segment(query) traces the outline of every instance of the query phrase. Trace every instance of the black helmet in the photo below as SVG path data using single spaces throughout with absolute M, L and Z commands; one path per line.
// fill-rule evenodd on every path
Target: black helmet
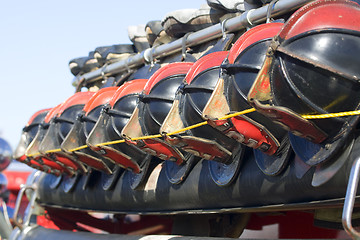
M 219 78 L 220 66 L 229 53 L 228 51 L 211 52 L 196 61 L 186 76 L 183 86 L 179 90 L 171 110 L 161 128 L 161 132 L 166 134 L 166 140 L 170 143 L 182 150 L 209 161 L 208 164 L 212 180 L 219 186 L 225 186 L 229 184 L 234 180 L 238 173 L 244 151 L 243 146 L 214 128 L 208 125 L 203 125 L 180 134 L 176 133 L 180 129 L 203 122 L 202 112 L 208 101 Z
M 228 54 L 227 50 L 208 54 L 196 61 L 187 74 L 183 85 L 176 96 L 173 106 L 161 129 L 161 133 L 170 133 L 180 129 L 203 121 L 202 115 L 202 111 L 209 99 L 219 77 L 219 73 L 220 65 Z M 226 162 L 231 154 L 229 150 L 235 145 L 235 141 L 225 136 L 210 126 L 205 125 L 191 130 L 186 133 L 196 137 L 191 137 L 183 135 L 177 137 L 171 136 L 167 136 L 167 141 L 176 146 L 199 157 L 209 160 L 215 160 L 221 162 Z M 211 139 L 211 142 L 204 139 Z
M 88 148 L 86 144 L 86 139 L 89 135 L 98 119 L 104 105 L 108 103 L 118 88 L 119 87 L 106 87 L 108 88 L 103 88 L 96 92 L 90 97 L 81 110 L 77 112 L 77 115 L 74 121 L 73 125 L 61 144 L 61 149 L 66 152 L 76 156 L 78 160 L 88 166 L 98 170 L 103 171 L 109 174 L 113 172 L 114 168 L 114 164 L 109 160 L 104 158 L 100 155 Z
M 301 115 L 313 115 L 358 110 L 360 101 L 359 86 L 360 71 L 358 67 L 360 63 L 359 57 L 360 51 L 360 24 L 360 8 L 358 4 L 350 1 L 337 0 L 333 1 L 320 0 L 308 4 L 294 13 L 289 19 L 283 28 L 274 39 L 269 49 L 262 68 L 248 95 L 249 101 L 258 111 L 277 122 L 287 130 L 292 132 L 291 138 L 295 140 L 299 136 L 316 144 L 320 144 L 319 148 L 326 149 L 327 153 L 320 157 L 312 158 L 305 160 L 311 165 L 319 163 L 335 153 L 358 120 L 358 116 L 352 117 L 336 117 L 332 118 L 307 120 Z M 300 148 L 297 153 L 305 150 Z
M 135 173 L 141 173 L 141 162 L 146 158 L 146 154 L 134 146 L 125 143 L 107 144 L 102 144 L 122 139 L 121 132 L 128 121 L 136 106 L 139 94 L 142 92 L 147 81 L 147 79 L 137 79 L 125 83 L 119 87 L 101 113 L 97 122 L 87 138 L 87 145 L 93 150 L 101 154 L 118 165 Z
M 233 46 L 225 63 L 221 67 L 222 70 L 220 78 L 210 99 L 203 111 L 203 117 L 208 120 L 211 124 L 222 131 L 227 135 L 248 146 L 262 151 L 270 155 L 276 153 L 280 144 L 279 141 L 286 133 L 286 131 L 279 129 L 278 126 L 256 111 L 242 116 L 236 116 L 225 121 L 217 119 L 231 113 L 247 110 L 251 108 L 247 101 L 247 94 L 254 81 L 266 55 L 266 51 L 271 42 L 272 38 L 279 32 L 283 24 L 279 23 L 270 23 L 257 26 L 249 30 L 238 39 Z
M 102 111 L 95 125 L 86 140 L 88 146 L 94 151 L 113 162 L 119 170 L 112 175 L 103 175 L 102 181 L 104 190 L 107 190 L 114 186 L 116 181 L 121 169 L 127 169 L 126 174 L 130 174 L 129 178 L 131 189 L 136 189 L 142 186 L 143 182 L 147 173 L 147 169 L 150 165 L 152 157 L 133 145 L 126 144 L 123 140 L 121 133 L 122 130 L 129 120 L 137 104 L 139 95 L 143 90 L 148 79 L 136 79 L 125 83 L 119 87 L 110 100 L 102 109 Z
M 146 135 L 154 135 L 159 134 L 160 128 L 171 108 L 176 92 L 193 63 L 187 62 L 175 62 L 164 66 L 155 72 L 148 81 L 142 93 L 139 98 L 139 102 L 132 117 L 128 123 L 123 129 L 122 134 L 129 139 Z M 154 138 L 135 141 L 128 140 L 128 143 L 132 143 L 134 144 L 144 151 L 163 160 L 173 162 L 178 166 L 176 166 L 166 161 L 167 177 L 173 183 L 178 183 L 184 179 L 184 175 L 189 170 L 188 165 L 193 160 L 189 160 L 190 156 L 187 156 L 176 148 L 170 145 L 163 140 L 161 136 L 159 136 Z M 181 177 L 175 177 L 170 175 L 177 175 L 181 170 L 186 172 L 180 173 Z M 176 173 L 171 173 L 168 171 L 170 168 L 169 164 Z M 182 165 L 184 167 L 176 167 Z
M 72 169 L 73 174 L 77 171 L 86 172 L 86 167 L 73 156 L 61 150 L 61 144 L 70 131 L 75 121 L 78 112 L 81 111 L 84 105 L 90 98 L 94 93 L 92 92 L 78 92 L 73 95 L 61 104 L 58 110 L 54 116 L 50 118 L 48 124 L 48 128 L 38 148 L 40 153 L 55 162 L 59 162 L 68 169 Z
M 139 102 L 137 107 L 134 112 L 133 116 L 123 129 L 122 134 L 128 139 L 139 137 L 146 135 L 152 135 L 159 134 L 159 130 L 171 107 L 174 99 L 176 91 L 182 82 L 186 74 L 192 65 L 194 63 L 182 62 L 175 63 L 171 63 L 157 70 L 148 81 L 142 93 L 139 98 Z M 177 161 L 180 165 L 183 160 L 182 154 L 176 149 L 175 149 L 158 139 L 144 139 L 146 140 L 134 141 L 129 141 L 141 148 L 142 150 L 163 160 Z
M 55 161 L 49 158 L 44 154 L 41 153 L 39 147 L 47 131 L 49 126 L 49 122 L 59 111 L 61 104 L 60 104 L 50 110 L 45 117 L 39 126 L 36 135 L 28 146 L 25 153 L 27 156 L 37 162 L 45 168 L 45 172 L 49 172 L 57 176 L 63 173 L 69 174 L 73 174 L 73 169 L 68 169 L 60 162 Z
M 226 119 L 222 119 L 225 115 L 250 109 L 251 107 L 247 101 L 247 94 L 255 79 L 260 69 L 265 58 L 267 49 L 271 42 L 273 37 L 281 30 L 283 24 L 274 22 L 256 26 L 244 33 L 235 43 L 231 49 L 228 57 L 221 66 L 221 72 L 219 80 L 211 97 L 203 111 L 203 117 L 208 120 L 209 124 L 218 129 L 226 135 L 245 145 L 254 149 L 255 158 L 258 165 L 263 172 L 268 175 L 274 175 L 279 174 L 287 162 L 290 153 L 291 153 L 286 131 L 258 112 L 250 112 L 245 115 L 239 115 Z
M 50 108 L 48 109 L 44 109 L 40 110 L 33 114 L 26 125 L 23 129 L 22 131 L 21 138 L 15 150 L 13 155 L 14 159 L 20 162 L 22 162 L 34 168 L 43 170 L 43 167 L 38 163 L 25 155 L 27 147 L 28 147 L 34 138 L 38 130 L 39 126 L 43 121 L 45 117 L 50 110 Z

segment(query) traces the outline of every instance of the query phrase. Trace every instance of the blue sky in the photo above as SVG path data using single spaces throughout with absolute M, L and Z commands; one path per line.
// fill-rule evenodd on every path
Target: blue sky
M 0 42 L 1 49 L 0 66 L 0 82 L 1 86 L 0 103 L 1 120 L 0 125 L 0 136 L 6 139 L 14 149 L 18 143 L 23 128 L 32 114 L 41 109 L 53 107 L 60 103 L 73 94 L 75 89 L 71 84 L 73 77 L 69 70 L 68 65 L 69 60 L 78 57 L 87 56 L 89 52 L 100 46 L 126 43 L 130 43 L 127 33 L 127 26 L 145 24 L 152 20 L 160 20 L 169 12 L 180 9 L 191 8 L 199 8 L 202 4 L 206 4 L 206 0 L 184 0 L 172 1 L 158 0 L 146 1 L 140 0 L 136 1 L 106 0 L 101 1 L 85 0 L 40 1 L 36 0 L 28 1 L 22 0 L 20 1 L 3 1 L 0 16 L 0 29 L 1 33 Z

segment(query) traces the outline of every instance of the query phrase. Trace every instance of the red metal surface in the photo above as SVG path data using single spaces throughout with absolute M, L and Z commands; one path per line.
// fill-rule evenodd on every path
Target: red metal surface
M 313 30 L 329 28 L 341 28 L 353 30 L 360 31 L 360 6 L 356 3 L 352 1 L 342 0 L 331 1 L 325 0 L 320 0 L 306 5 L 295 12 L 289 19 L 284 27 L 279 34 L 280 38 L 288 39 L 301 33 Z M 318 21 L 314 21 L 315 18 Z
M 27 124 L 27 126 L 31 124 L 38 115 L 44 112 L 49 111 L 52 109 L 50 108 L 46 108 L 48 109 L 43 109 L 38 111 L 32 115 Z
M 196 61 L 187 74 L 185 78 L 186 81 L 189 85 L 193 79 L 200 73 L 205 70 L 213 67 L 220 66 L 221 64 L 227 56 L 229 52 L 227 51 L 222 51 L 218 52 L 215 52 L 204 56 L 198 60 Z
M 95 233 L 103 232 L 116 234 L 115 233 L 134 235 L 166 234 L 171 234 L 172 222 L 171 218 L 162 216 L 156 216 L 148 215 L 150 216 L 130 215 L 118 215 L 113 219 L 107 217 L 107 214 L 90 214 L 87 212 L 77 211 L 62 209 L 47 208 L 45 217 L 39 219 L 37 224 L 42 224 L 42 226 L 49 228 L 74 231 L 89 231 Z
M 149 93 L 156 83 L 165 78 L 173 75 L 186 74 L 187 74 L 190 69 L 191 66 L 193 66 L 193 63 L 185 62 L 179 62 L 175 63 L 171 63 L 163 67 L 162 67 L 154 73 L 148 81 L 144 89 L 144 94 L 149 94 Z
M 260 214 L 252 213 L 248 223 L 246 229 L 255 230 L 262 230 L 266 226 L 277 224 L 278 226 L 278 238 L 281 239 L 294 239 L 292 238 L 301 239 L 334 239 L 338 238 L 342 239 L 348 237 L 344 231 L 340 229 L 335 229 L 323 228 L 314 226 L 314 216 L 313 212 L 289 211 L 290 212 L 272 213 L 264 214 L 258 213 Z
M 71 96 L 64 102 L 59 110 L 59 115 L 61 115 L 65 109 L 69 108 L 71 106 L 81 104 L 86 104 L 89 100 L 95 93 L 96 92 L 92 92 L 88 91 L 89 92 L 78 92 Z
M 108 103 L 111 99 L 115 93 L 118 89 L 118 87 L 109 87 L 101 89 L 94 94 L 85 105 L 83 111 L 84 111 L 86 115 L 95 108 L 101 105 Z
M 141 93 L 143 90 L 148 80 L 149 79 L 137 79 L 129 82 L 127 82 L 120 86 L 113 96 L 111 100 L 110 101 L 110 106 L 112 106 L 113 108 L 114 105 L 118 100 L 126 95 L 131 94 Z
M 56 116 L 57 116 L 57 115 L 59 112 L 61 105 L 62 104 L 58 104 L 58 105 L 50 110 L 45 117 L 44 121 L 45 123 L 49 123 L 52 118 Z
M 241 52 L 252 44 L 261 40 L 269 38 L 273 38 L 280 31 L 284 24 L 282 23 L 267 23 L 269 24 L 264 24 L 256 26 L 252 28 L 243 34 L 234 44 L 231 48 L 229 54 L 228 59 L 230 64 L 234 63 L 237 57 Z

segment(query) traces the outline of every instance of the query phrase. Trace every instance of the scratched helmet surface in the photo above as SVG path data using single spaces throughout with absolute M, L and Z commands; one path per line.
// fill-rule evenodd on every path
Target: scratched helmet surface
M 175 94 L 177 90 L 181 84 L 186 74 L 190 68 L 194 63 L 182 62 L 177 63 L 171 63 L 155 72 L 145 87 L 144 92 L 140 97 L 140 102 L 142 102 L 140 112 L 141 116 L 140 121 L 142 129 L 145 134 L 158 134 L 161 126 L 170 109 L 175 98 Z
M 333 139 L 342 134 L 342 128 L 353 121 L 352 117 L 320 119 L 309 120 L 308 127 L 302 127 L 298 124 L 294 124 L 292 115 L 322 114 L 356 110 L 359 106 L 360 98 L 359 92 L 360 86 L 358 82 L 360 77 L 359 65 L 360 61 L 358 57 L 360 53 L 360 24 L 360 6 L 354 2 L 343 0 L 335 1 L 318 1 L 310 3 L 293 14 L 273 42 L 261 73 L 258 80 L 249 96 L 250 101 L 256 100 L 260 103 L 268 101 L 269 105 L 281 107 L 280 111 L 287 112 L 283 117 L 275 116 L 284 125 L 294 133 L 316 143 L 320 143 L 327 139 Z M 268 97 L 254 97 L 257 92 L 268 92 Z M 267 115 L 274 115 L 274 111 L 270 108 Z M 310 125 L 314 132 L 307 132 Z M 262 78 L 262 84 L 259 83 Z
M 186 83 L 182 91 L 180 105 L 180 112 L 181 118 L 185 126 L 188 126 L 199 123 L 203 121 L 202 112 L 208 101 L 212 93 L 219 78 L 220 66 L 228 54 L 228 51 L 221 51 L 212 53 L 201 58 L 195 63 L 186 77 Z M 191 132 L 194 136 L 215 140 L 225 147 L 232 147 L 233 143 L 229 138 L 223 135 L 217 130 L 214 129 L 210 126 L 206 125 L 201 127 L 192 129 Z
M 140 162 L 146 158 L 146 154 L 138 149 L 134 146 L 123 143 L 114 143 L 114 141 L 123 139 L 121 133 L 122 130 L 128 121 L 137 104 L 139 94 L 142 92 L 147 81 L 147 79 L 137 79 L 125 83 L 118 88 L 100 114 L 98 120 L 87 138 L 87 144 L 95 151 L 102 151 L 102 155 L 116 164 L 124 168 L 135 172 L 136 173 L 140 173 Z M 110 144 L 106 144 L 109 142 L 113 142 Z
M 230 51 L 227 64 L 221 65 L 225 72 L 224 77 L 224 94 L 229 105 L 229 112 L 237 112 L 252 108 L 247 101 L 247 95 L 261 67 L 266 55 L 267 49 L 270 44 L 272 39 L 280 30 L 283 25 L 282 23 L 269 23 L 257 26 L 251 29 L 239 38 Z M 280 128 L 270 120 L 258 112 L 255 111 L 246 115 L 252 123 L 256 122 L 257 126 L 261 126 L 261 132 L 269 132 L 268 136 L 258 138 L 254 137 L 259 134 L 258 129 L 254 129 L 255 133 L 247 127 L 248 125 L 241 126 L 243 121 L 238 122 L 233 118 L 233 123 L 236 127 L 243 134 L 248 146 L 256 148 L 270 155 L 276 153 L 279 143 L 285 136 L 286 132 Z M 241 128 L 248 128 L 244 131 L 241 131 Z M 269 138 L 275 138 L 270 142 Z
M 98 119 L 104 105 L 108 103 L 113 95 L 116 91 L 118 87 L 107 87 L 101 89 L 94 93 L 91 97 L 85 104 L 82 110 L 78 112 L 73 125 L 71 129 L 61 145 L 62 150 L 74 154 L 78 159 L 80 161 L 86 165 L 98 170 L 103 171 L 107 173 L 112 173 L 114 166 L 112 162 L 110 162 L 106 159 L 102 158 L 102 156 L 92 151 L 86 144 L 86 139 L 89 135 Z
M 60 106 L 57 112 L 56 116 L 54 116 L 49 120 L 49 124 L 48 129 L 39 146 L 39 151 L 44 154 L 50 153 L 52 157 L 60 161 L 64 160 L 63 164 L 69 167 L 68 161 L 64 159 L 71 157 L 62 151 L 57 151 L 57 149 L 60 149 L 63 142 L 69 133 L 76 119 L 78 114 L 83 108 L 85 104 L 90 98 L 94 93 L 92 92 L 79 92 L 74 94 L 64 101 Z M 84 167 L 79 166 L 76 161 L 71 160 L 75 165 L 71 164 L 73 167 L 78 166 L 75 168 L 81 167 L 85 171 Z

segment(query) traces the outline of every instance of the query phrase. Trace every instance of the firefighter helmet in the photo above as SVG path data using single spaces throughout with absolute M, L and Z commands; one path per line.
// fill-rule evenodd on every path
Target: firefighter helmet
M 310 154 L 310 157 L 302 157 L 308 164 L 315 165 L 327 159 L 339 149 L 348 134 L 358 120 L 358 116 L 354 117 L 338 117 L 323 119 L 306 120 L 303 115 L 325 114 L 357 110 L 360 100 L 358 83 L 360 76 L 359 68 L 357 67 L 360 63 L 358 56 L 360 52 L 360 24 L 354 24 L 360 22 L 360 6 L 352 1 L 340 0 L 330 1 L 320 0 L 308 4 L 294 13 L 273 41 L 268 51 L 268 55 L 258 76 L 249 93 L 248 98 L 252 105 L 259 111 L 280 124 L 292 132 L 291 141 L 297 141 L 296 145 L 312 144 L 297 138 L 300 136 L 316 144 L 320 144 L 317 150 Z M 293 149 L 302 156 L 304 147 L 300 149 Z M 314 157 L 318 152 L 321 156 Z M 304 144 L 297 144 L 301 140 Z
M 69 132 L 64 139 L 61 145 L 62 149 L 67 152 L 77 156 L 78 160 L 86 165 L 98 170 L 111 174 L 113 171 L 114 164 L 110 162 L 94 152 L 86 146 L 86 139 L 96 122 L 104 105 L 108 103 L 113 95 L 116 91 L 118 87 L 108 87 L 99 90 L 92 95 L 85 104 L 82 110 L 78 112 L 76 117 L 73 121 L 73 124 Z
M 220 65 L 228 55 L 228 51 L 220 51 L 211 53 L 202 57 L 196 61 L 187 74 L 183 85 L 180 89 L 172 108 L 165 121 L 160 132 L 171 133 L 182 128 L 203 122 L 202 111 L 210 97 L 219 77 Z M 219 172 L 212 175 L 215 182 L 221 186 L 229 184 L 237 174 L 242 151 L 242 147 L 234 140 L 224 135 L 219 131 L 206 124 L 197 128 L 192 129 L 183 134 L 171 135 L 167 135 L 166 140 L 170 143 L 187 152 L 204 159 L 209 160 L 214 163 L 209 163 L 210 169 L 220 169 Z M 224 174 L 225 169 L 232 171 Z M 221 163 L 218 166 L 217 162 Z
M 124 128 L 122 133 L 131 138 L 143 135 L 154 135 L 159 134 L 161 126 L 169 112 L 176 94 L 177 90 L 183 81 L 186 75 L 193 63 L 187 62 L 175 62 L 164 66 L 155 72 L 147 82 L 142 93 L 139 97 L 139 104 L 135 110 L 134 115 L 126 126 Z M 142 150 L 162 160 L 167 160 L 165 165 L 167 176 L 170 182 L 174 183 L 178 183 L 184 179 L 190 169 L 195 158 L 189 156 L 185 156 L 183 152 L 165 142 L 161 137 L 159 137 L 137 141 L 133 141 L 133 143 L 140 147 Z M 138 135 L 134 134 L 134 129 L 137 129 Z

